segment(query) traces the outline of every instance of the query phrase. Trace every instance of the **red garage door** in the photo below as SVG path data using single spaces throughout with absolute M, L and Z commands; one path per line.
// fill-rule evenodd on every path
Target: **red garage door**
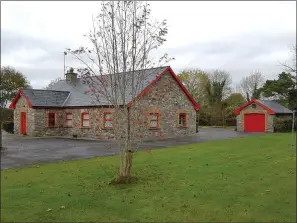
M 244 131 L 247 132 L 265 132 L 265 114 L 260 114 L 253 113 L 249 114 L 245 114 L 244 117 Z

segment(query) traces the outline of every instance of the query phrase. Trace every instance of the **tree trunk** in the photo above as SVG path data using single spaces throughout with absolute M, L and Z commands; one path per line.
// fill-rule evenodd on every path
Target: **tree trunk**
M 130 114 L 131 116 L 130 110 L 131 109 L 127 108 L 127 136 L 125 144 L 124 153 L 125 154 L 121 154 L 122 156 L 120 170 L 119 176 L 117 182 L 118 183 L 129 183 L 131 178 L 131 171 L 132 165 L 133 153 L 131 139 L 131 119 Z
M 130 182 L 131 178 L 131 172 L 133 156 L 133 152 L 131 148 L 131 145 L 127 144 L 126 145 L 125 152 L 122 159 L 120 171 L 118 179 L 118 183 L 122 183 L 125 184 Z

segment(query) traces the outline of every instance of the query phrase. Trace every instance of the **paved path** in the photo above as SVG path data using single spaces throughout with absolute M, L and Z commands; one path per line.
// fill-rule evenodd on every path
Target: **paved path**
M 101 141 L 89 140 L 73 139 L 51 138 L 38 138 L 17 136 L 4 133 L 3 138 L 3 143 L 7 150 L 1 153 L 1 169 L 29 166 L 39 163 L 46 163 L 78 159 L 84 159 L 99 156 L 104 156 L 115 155 L 117 151 L 116 148 L 116 144 L 112 141 Z M 216 140 L 253 135 L 255 135 L 250 133 L 239 133 L 232 130 L 217 128 L 208 128 L 204 129 L 201 129 L 200 132 L 193 136 L 173 139 L 169 139 L 152 142 L 145 142 L 140 145 L 139 150 L 146 148 L 153 149 L 164 148 L 168 147 Z

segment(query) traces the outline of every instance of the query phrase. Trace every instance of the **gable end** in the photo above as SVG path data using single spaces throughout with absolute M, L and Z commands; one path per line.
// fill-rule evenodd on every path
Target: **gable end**
M 167 73 L 169 73 L 177 83 L 183 92 L 187 97 L 192 104 L 195 110 L 199 110 L 200 108 L 196 101 L 193 98 L 182 83 L 177 76 L 169 66 L 168 68 L 164 70 L 161 74 L 158 75 L 156 79 L 151 82 L 143 91 L 138 94 L 136 98 L 128 103 L 128 107 L 131 107 L 132 103 L 137 100 L 143 95 L 147 93 L 156 82 L 162 78 L 162 76 L 166 74 Z
M 248 106 L 254 103 L 258 105 L 264 109 L 267 110 L 268 114 L 272 114 L 271 115 L 275 114 L 275 111 L 272 110 L 256 100 L 252 99 L 254 100 L 251 100 L 245 104 L 243 105 L 232 113 L 235 115 L 239 115 L 241 111 L 247 107 Z
M 22 95 L 24 98 L 25 98 L 28 104 L 29 108 L 32 108 L 32 105 L 30 101 L 26 96 L 22 90 L 20 89 L 15 97 L 11 103 L 9 107 L 9 108 L 14 109 L 16 108 L 16 104 Z

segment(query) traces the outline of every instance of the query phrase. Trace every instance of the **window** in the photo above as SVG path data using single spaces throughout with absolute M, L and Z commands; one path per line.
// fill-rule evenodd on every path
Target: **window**
M 256 109 L 255 108 L 257 107 L 255 103 L 253 103 L 252 106 L 252 108 Z
M 90 127 L 90 117 L 89 113 L 85 112 L 83 114 L 82 112 L 81 119 L 82 123 L 81 124 L 82 127 Z
M 105 112 L 104 115 L 104 128 L 112 128 L 113 127 L 112 122 L 113 122 L 112 118 L 112 114 L 108 112 Z
M 158 124 L 159 120 L 159 114 L 157 113 L 150 113 L 150 119 L 149 126 L 150 128 L 154 128 L 154 129 L 159 127 L 159 122 Z
M 48 127 L 55 127 L 56 121 L 56 117 L 55 119 L 56 114 L 52 112 L 51 112 L 49 113 L 48 114 Z
M 179 127 L 186 127 L 186 113 L 180 113 L 179 116 Z
M 66 113 L 66 118 L 65 123 L 66 127 L 72 127 L 73 125 L 73 114 L 71 113 Z

